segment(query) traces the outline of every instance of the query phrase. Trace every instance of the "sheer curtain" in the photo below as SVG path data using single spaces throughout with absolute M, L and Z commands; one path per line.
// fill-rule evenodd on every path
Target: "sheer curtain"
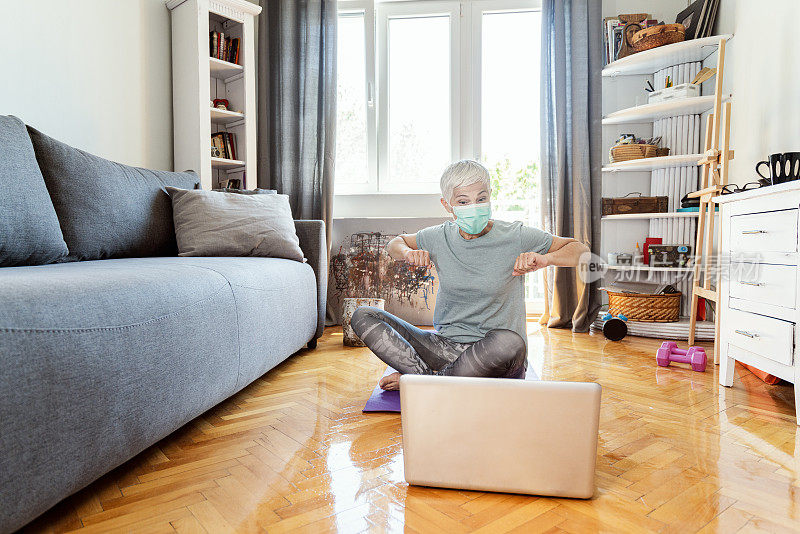
M 574 238 L 588 244 L 596 254 L 600 247 L 601 181 L 601 73 L 602 65 L 601 2 L 597 0 L 544 0 L 542 8 L 541 113 L 542 216 L 544 229 L 558 235 Z M 549 327 L 571 328 L 577 332 L 587 332 L 601 305 L 597 283 L 584 283 L 575 268 L 548 268 L 545 277 L 546 307 L 541 322 Z
M 262 10 L 259 18 L 258 57 L 258 181 L 260 187 L 271 188 L 289 196 L 293 215 L 297 219 L 320 219 L 325 220 L 328 244 L 331 236 L 335 150 L 336 88 L 336 48 L 337 0 L 261 0 Z

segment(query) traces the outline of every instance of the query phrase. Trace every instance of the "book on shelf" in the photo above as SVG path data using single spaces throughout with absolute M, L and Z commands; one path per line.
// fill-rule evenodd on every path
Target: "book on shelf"
M 220 157 L 225 159 L 236 160 L 237 158 L 235 138 L 235 134 L 228 132 L 217 132 L 211 136 L 212 146 L 216 147 L 219 151 Z
M 618 59 L 624 37 L 624 31 L 626 23 L 615 17 L 608 17 L 603 20 L 604 25 L 603 29 L 604 49 L 604 64 L 608 64 Z M 638 24 L 644 29 L 658 24 L 658 20 L 647 19 Z
M 210 51 L 211 57 L 235 64 L 239 64 L 239 57 L 240 39 L 236 38 L 226 37 L 224 32 L 211 31 L 209 35 L 210 39 Z

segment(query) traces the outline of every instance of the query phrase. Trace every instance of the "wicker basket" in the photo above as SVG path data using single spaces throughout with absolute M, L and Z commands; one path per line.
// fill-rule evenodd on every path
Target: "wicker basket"
M 674 322 L 679 320 L 681 293 L 660 294 L 656 295 L 622 293 L 606 290 L 609 301 L 609 312 L 614 315 L 623 314 L 629 319 L 644 322 Z
M 636 159 L 655 157 L 657 153 L 657 149 L 656 145 L 646 144 L 622 144 L 614 146 L 610 150 L 610 162 L 614 163 Z
M 674 24 L 669 24 L 653 26 L 636 32 L 631 39 L 631 45 L 636 52 L 640 52 L 669 44 L 683 41 L 685 37 L 685 28 L 683 24 L 676 23 Z
M 656 156 L 658 157 L 662 157 L 669 156 L 670 152 L 670 148 L 658 148 L 657 151 Z

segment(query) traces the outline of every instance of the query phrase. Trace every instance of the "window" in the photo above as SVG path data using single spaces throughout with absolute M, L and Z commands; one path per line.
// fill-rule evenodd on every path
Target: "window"
M 440 173 L 447 164 L 461 158 L 480 159 L 492 172 L 492 200 L 496 218 L 539 226 L 539 112 L 540 0 L 429 0 L 397 1 L 339 0 L 338 102 L 336 194 L 438 194 Z M 529 276 L 527 299 L 542 298 L 540 276 Z
M 387 90 L 381 93 L 384 99 L 388 119 L 386 151 L 388 166 L 386 185 L 403 187 L 407 183 L 426 183 L 451 161 L 450 88 L 450 15 L 439 15 L 404 17 L 388 17 L 386 62 Z
M 369 182 L 369 175 L 367 135 L 367 114 L 366 55 L 365 12 L 345 12 L 339 14 L 338 20 L 337 83 L 337 146 L 336 159 L 338 175 L 336 179 L 344 184 L 355 184 L 366 186 Z
M 538 93 L 540 14 L 540 0 L 389 1 L 339 0 L 336 194 L 403 193 L 437 193 L 440 173 L 449 162 L 462 158 L 483 159 L 489 167 L 509 163 L 511 173 L 538 159 Z

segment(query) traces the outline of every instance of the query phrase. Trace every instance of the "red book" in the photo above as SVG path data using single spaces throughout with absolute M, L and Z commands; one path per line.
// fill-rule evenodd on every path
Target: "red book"
M 656 244 L 662 244 L 662 238 L 646 237 L 643 248 L 643 262 L 645 265 L 649 265 L 649 245 Z

